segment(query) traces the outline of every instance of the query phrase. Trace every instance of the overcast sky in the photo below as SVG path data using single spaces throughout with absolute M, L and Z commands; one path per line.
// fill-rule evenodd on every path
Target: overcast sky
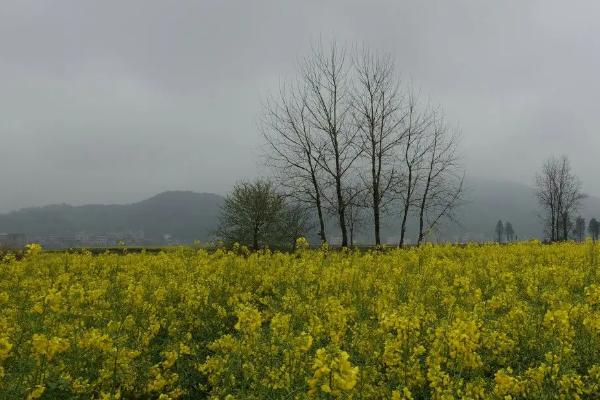
M 296 62 L 319 36 L 347 43 L 359 42 L 393 53 L 402 76 L 444 107 L 450 121 L 459 124 L 463 132 L 462 151 L 468 176 L 510 180 L 529 184 L 545 158 L 552 153 L 569 155 L 589 194 L 600 194 L 598 171 L 600 144 L 600 1 L 396 1 L 247 1 L 208 0 L 180 1 L 81 1 L 1 0 L 0 15 L 0 211 L 50 203 L 120 203 L 137 201 L 167 189 L 226 193 L 237 179 L 260 174 L 258 121 L 263 98 L 294 72 Z

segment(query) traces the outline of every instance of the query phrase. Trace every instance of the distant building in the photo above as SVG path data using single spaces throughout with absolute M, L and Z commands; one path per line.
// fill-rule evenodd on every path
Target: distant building
M 17 233 L 0 233 L 0 248 L 16 249 L 20 249 L 25 247 L 27 243 L 27 238 L 25 234 Z
M 86 247 L 108 247 L 114 245 L 115 241 L 110 239 L 108 235 L 96 234 L 95 235 L 91 235 L 87 240 L 81 242 L 81 246 Z
M 68 235 L 46 234 L 47 235 L 33 236 L 30 240 L 35 243 L 39 243 L 43 248 L 48 249 L 58 249 L 79 247 L 81 241 L 74 235 Z
M 30 237 L 31 241 L 37 243 L 41 244 L 43 248 L 48 249 L 85 248 L 107 248 L 124 245 L 129 246 L 145 246 L 153 244 L 145 238 L 143 231 L 132 231 L 130 232 L 115 232 L 99 233 L 79 232 L 72 234 L 68 233 L 62 234 L 47 234 Z

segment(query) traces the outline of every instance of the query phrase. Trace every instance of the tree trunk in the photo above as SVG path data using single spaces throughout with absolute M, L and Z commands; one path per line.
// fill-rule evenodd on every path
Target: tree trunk
M 379 205 L 378 203 L 374 203 L 373 212 L 374 210 L 374 219 L 375 239 L 375 244 L 376 246 L 380 246 L 381 242 L 380 233 L 380 212 Z
M 338 176 L 336 179 L 336 187 L 338 207 L 338 212 L 339 222 L 342 236 L 342 240 L 341 247 L 348 247 L 348 237 L 345 216 L 345 207 L 342 192 L 341 185 L 341 181 Z
M 345 204 L 342 191 L 342 172 L 340 162 L 339 145 L 337 141 L 337 137 L 333 136 L 332 142 L 334 150 L 335 164 L 335 178 L 337 201 L 337 205 L 339 221 L 342 236 L 342 240 L 341 247 L 348 247 L 348 238 L 345 214 Z M 335 108 L 334 111 L 335 114 Z
M 408 200 L 405 204 L 403 212 L 404 212 L 403 219 L 402 217 L 401 232 L 399 244 L 399 247 L 403 247 L 404 245 L 405 236 L 406 228 L 407 217 L 409 209 L 409 203 Z
M 554 242 L 556 238 L 555 233 L 555 228 L 556 224 L 554 207 L 555 206 L 551 205 L 551 236 L 550 241 L 553 242 Z
M 322 243 L 326 243 L 326 238 L 324 220 L 322 209 L 321 201 L 321 197 L 317 181 L 314 170 L 311 171 L 311 176 L 315 192 L 315 205 L 316 205 L 319 222 L 319 235 Z
M 427 198 L 429 190 L 431 183 L 431 177 L 433 166 L 433 161 L 436 153 L 433 153 L 429 171 L 427 179 L 426 184 L 421 201 L 419 216 L 419 233 L 418 237 L 417 246 L 421 244 L 424 238 L 424 234 L 423 230 L 424 226 L 424 211 L 427 204 Z
M 411 105 L 409 116 L 409 124 L 408 131 L 407 142 L 404 153 L 405 161 L 408 171 L 408 183 L 405 202 L 404 206 L 404 210 L 401 227 L 401 231 L 399 245 L 400 248 L 404 246 L 405 235 L 406 229 L 406 225 L 408 214 L 410 207 L 410 203 L 412 195 L 412 166 L 411 162 L 414 160 L 409 160 L 409 152 L 411 147 L 412 133 L 411 131 L 412 127 L 413 109 Z
M 256 226 L 253 233 L 253 250 L 258 250 L 258 229 Z
M 425 196 L 422 202 L 420 211 L 419 216 L 419 233 L 418 237 L 417 246 L 421 244 L 424 238 L 424 216 L 425 200 Z
M 319 222 L 319 234 L 321 241 L 321 243 L 326 243 L 327 241 L 325 231 L 324 219 L 320 202 L 320 198 L 317 202 L 317 210 Z
M 377 172 L 376 163 L 378 159 L 376 152 L 376 143 L 374 139 L 374 128 L 372 125 L 371 130 L 371 163 L 373 203 L 374 228 L 375 238 L 375 245 L 378 246 L 381 244 L 380 235 L 380 193 L 379 189 L 380 181 L 379 176 L 381 168 Z M 379 163 L 381 161 L 379 158 Z
M 381 244 L 380 233 L 380 207 L 379 190 L 378 183 L 373 185 L 373 209 L 374 225 L 375 241 L 375 245 L 378 246 Z M 374 179 L 374 183 L 376 182 Z
M 406 226 L 408 214 L 410 207 L 410 201 L 412 194 L 412 168 L 409 168 L 408 184 L 408 188 L 406 193 L 406 197 L 404 206 L 403 215 L 401 226 L 401 232 L 400 236 L 399 247 L 403 247 L 405 238 Z

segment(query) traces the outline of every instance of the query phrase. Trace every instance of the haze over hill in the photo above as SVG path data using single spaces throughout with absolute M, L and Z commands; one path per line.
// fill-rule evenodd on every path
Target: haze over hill
M 466 235 L 466 239 L 477 240 L 490 240 L 494 238 L 494 226 L 498 220 L 511 222 L 519 239 L 540 238 L 543 232 L 543 226 L 540 216 L 541 211 L 537 203 L 532 187 L 514 182 L 481 179 L 472 180 L 467 184 L 466 203 L 459 212 L 459 221 L 461 226 L 448 226 L 448 233 L 454 236 Z M 587 220 L 591 218 L 600 216 L 600 197 L 590 196 L 583 200 L 579 214 Z
M 162 244 L 167 234 L 182 242 L 191 242 L 195 240 L 207 240 L 215 224 L 223 197 L 214 194 L 185 191 L 173 191 L 162 193 L 137 203 L 124 205 L 95 205 L 71 206 L 66 204 L 29 208 L 0 215 L 0 232 L 15 232 L 24 233 L 29 236 L 60 235 L 72 235 L 83 232 L 93 234 L 142 232 L 147 243 Z
M 7 0 L 0 2 L 0 102 L 3 111 L 0 130 L 4 152 L 0 158 L 0 181 L 5 189 L 0 194 L 0 212 L 20 207 L 65 202 L 72 204 L 133 202 L 169 188 L 188 188 L 215 193 L 226 193 L 234 179 L 259 177 L 257 149 L 262 137 L 256 126 L 266 93 L 277 92 L 280 82 L 296 72 L 296 61 L 306 55 L 315 39 L 338 39 L 340 44 L 359 42 L 395 55 L 402 79 L 413 81 L 425 96 L 444 107 L 449 121 L 461 125 L 466 171 L 492 178 L 513 180 L 527 184 L 549 155 L 567 153 L 587 192 L 600 194 L 600 180 L 595 179 L 595 155 L 600 145 L 600 115 L 596 112 L 600 91 L 597 74 L 600 57 L 600 2 L 570 2 L 554 0 L 522 2 L 433 1 L 332 1 L 326 2 L 221 1 L 213 0 L 168 2 L 156 0 L 43 2 Z
M 207 241 L 212 239 L 212 233 L 216 226 L 223 197 L 215 194 L 186 191 L 169 191 L 133 204 L 119 205 L 95 205 L 73 206 L 64 204 L 23 209 L 0 215 L 0 232 L 15 232 L 24 233 L 30 237 L 36 237 L 52 235 L 71 236 L 79 233 L 96 234 L 142 232 L 146 244 L 164 244 L 166 234 L 176 243 L 190 243 L 196 240 Z M 513 223 L 518 239 L 541 237 L 542 227 L 532 189 L 528 186 L 512 182 L 480 179 L 471 179 L 467 184 L 466 202 L 458 212 L 458 223 L 446 224 L 437 237 L 441 241 L 493 240 L 495 224 L 499 219 Z M 587 219 L 600 215 L 600 199 L 596 197 L 587 197 L 580 212 Z M 392 243 L 396 241 L 398 229 L 395 216 L 391 216 L 382 228 L 382 235 L 386 242 Z M 358 234 L 357 243 L 372 243 L 371 224 L 367 222 Z M 332 241 L 337 241 L 334 221 L 329 224 L 329 236 Z M 414 232 L 409 225 L 409 232 L 412 237 Z

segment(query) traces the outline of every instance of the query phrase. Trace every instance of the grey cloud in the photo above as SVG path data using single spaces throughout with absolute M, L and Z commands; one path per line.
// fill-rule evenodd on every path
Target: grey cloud
M 0 3 L 0 183 L 0 211 L 55 202 L 132 202 L 166 189 L 186 189 L 223 193 L 239 178 L 259 174 L 259 134 L 256 126 L 261 100 L 283 78 L 294 73 L 295 63 L 318 37 L 334 38 L 345 43 L 361 42 L 395 54 L 402 77 L 413 82 L 434 101 L 444 106 L 449 120 L 461 125 L 466 168 L 469 174 L 529 183 L 545 157 L 552 153 L 566 153 L 583 180 L 586 192 L 600 194 L 600 183 L 595 177 L 595 153 L 600 147 L 599 81 L 596 76 L 600 66 L 600 4 L 592 1 L 405 1 L 184 1 L 132 0 L 43 2 L 31 0 L 10 0 Z

